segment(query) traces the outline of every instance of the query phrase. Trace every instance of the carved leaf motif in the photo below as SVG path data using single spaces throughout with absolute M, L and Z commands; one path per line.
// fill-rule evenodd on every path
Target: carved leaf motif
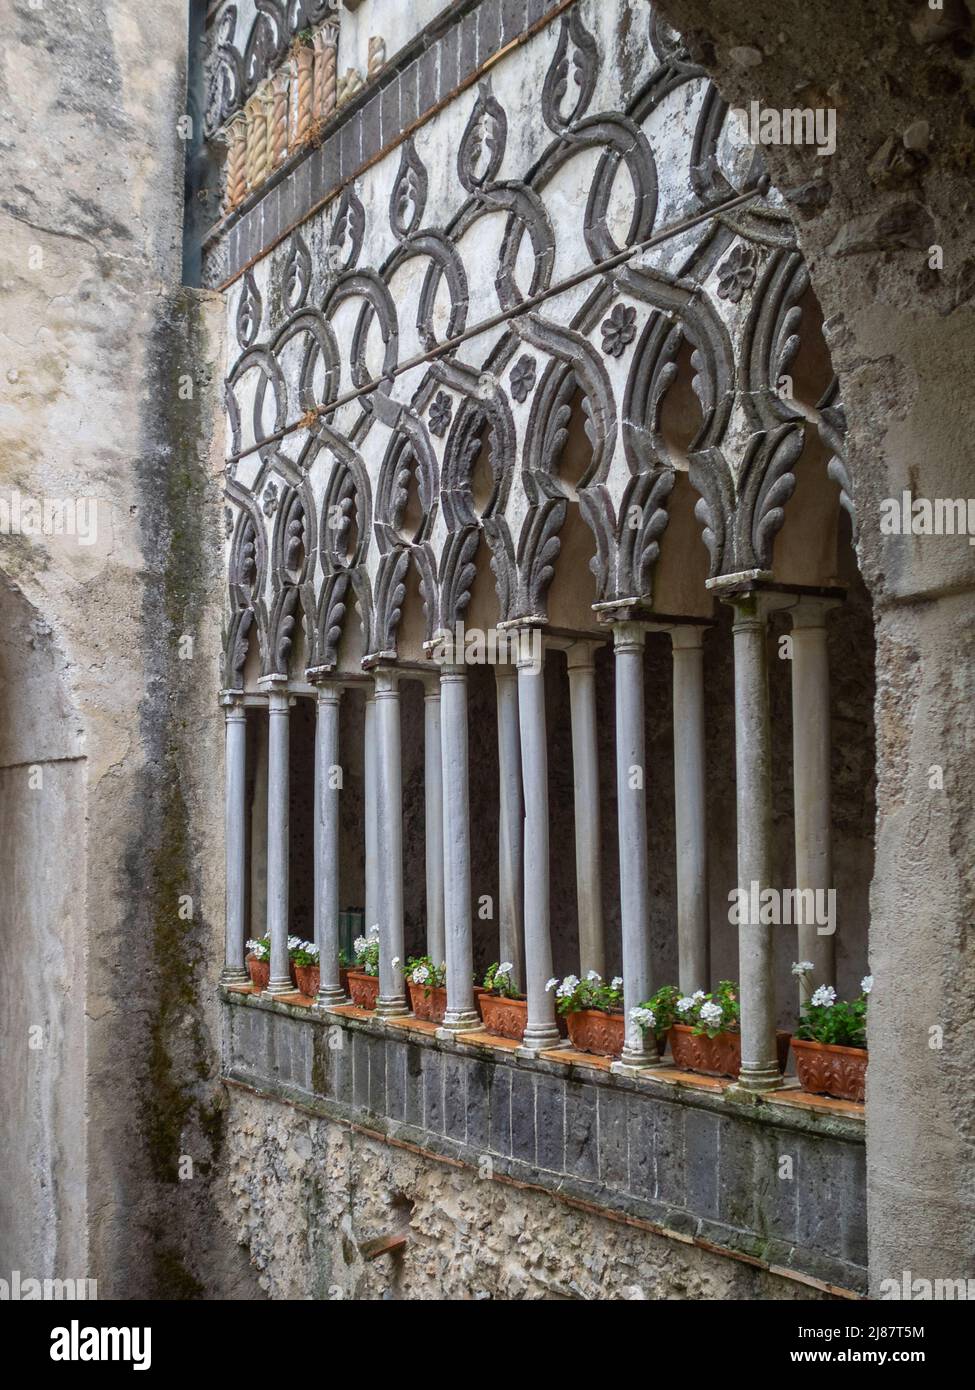
M 309 250 L 297 230 L 292 236 L 290 248 L 284 272 L 284 283 L 285 299 L 290 310 L 294 312 L 304 304 L 308 294 L 311 280 L 312 263 Z
M 477 100 L 469 119 L 458 150 L 458 175 L 463 186 L 470 192 L 482 187 L 495 179 L 504 154 L 507 132 L 507 119 L 503 108 L 491 92 L 487 83 L 481 83 Z
M 343 193 L 338 212 L 331 234 L 328 258 L 330 270 L 336 274 L 349 270 L 357 264 L 365 235 L 365 212 L 361 202 L 350 186 Z
M 236 330 L 239 344 L 244 350 L 252 346 L 259 332 L 263 313 L 263 304 L 251 271 L 245 274 L 237 309 L 236 322 Z
M 232 671 L 237 676 L 242 675 L 247 656 L 249 645 L 249 634 L 254 618 L 253 608 L 248 608 L 241 613 L 237 629 L 231 660 Z
M 563 131 L 584 115 L 592 98 L 598 73 L 599 55 L 596 41 L 585 27 L 578 9 L 573 8 L 567 16 L 563 16 L 556 51 L 546 76 L 542 94 L 542 111 L 545 122 L 554 131 Z
M 408 139 L 403 145 L 400 165 L 392 190 L 390 202 L 390 222 L 393 230 L 398 237 L 405 238 L 411 235 L 421 223 L 426 203 L 428 180 L 427 172 L 415 149 L 412 139 Z

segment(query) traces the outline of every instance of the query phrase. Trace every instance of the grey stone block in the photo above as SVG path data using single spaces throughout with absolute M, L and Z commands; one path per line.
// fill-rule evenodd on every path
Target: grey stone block
M 625 1093 L 615 1091 L 609 1087 L 599 1087 L 597 1102 L 599 1139 L 598 1143 L 600 1179 L 609 1186 L 624 1190 L 627 1183 L 627 1098 Z
M 485 1061 L 473 1060 L 468 1064 L 467 1075 L 467 1143 L 479 1149 L 487 1149 L 490 1145 L 490 1108 L 491 1068 Z
M 575 1082 L 566 1082 L 565 1133 L 565 1162 L 567 1171 L 581 1178 L 594 1180 L 598 1178 L 597 1092 L 595 1087 Z
M 361 158 L 363 162 L 367 162 L 377 154 L 381 147 L 381 96 L 377 92 L 363 108 L 360 114 L 361 130 Z
M 759 1184 L 763 1196 L 771 1196 L 771 1178 L 762 1157 L 759 1132 L 738 1120 L 720 1119 L 719 1124 L 718 1214 L 723 1222 L 740 1230 L 756 1230 L 761 1218 L 757 1209 L 759 1204 Z
M 531 1072 L 516 1068 L 512 1073 L 511 1086 L 511 1152 L 514 1157 L 534 1166 L 536 1160 L 535 1147 L 535 1077 Z
M 498 1065 L 493 1068 L 490 1087 L 490 1146 L 493 1152 L 506 1156 L 511 1155 L 511 1068 Z
M 501 25 L 501 37 L 500 46 L 504 46 L 523 33 L 526 27 L 526 0 L 502 0 L 500 21 Z
M 439 97 L 439 78 L 440 44 L 432 44 L 418 60 L 417 95 L 418 114 L 424 114 L 437 104 Z
M 627 1099 L 628 1153 L 628 1189 L 643 1200 L 653 1200 L 656 1190 L 655 1153 L 655 1120 L 653 1103 L 645 1098 L 631 1093 Z
M 478 21 L 478 64 L 481 65 L 500 48 L 500 0 L 483 0 L 476 12 Z
M 449 1054 L 444 1057 L 444 1131 L 446 1135 L 461 1142 L 467 1142 L 467 1114 L 466 1059 Z
M 423 1048 L 422 1053 L 423 1090 L 424 1102 L 424 1127 L 435 1134 L 442 1135 L 444 1131 L 443 1080 L 443 1059 L 441 1054 L 432 1048 Z
M 715 1116 L 708 1112 L 688 1108 L 684 1118 L 685 1151 L 686 1203 L 695 1214 L 714 1218 L 718 1217 L 718 1181 L 719 1143 L 718 1122 Z
M 656 1101 L 653 1108 L 654 1124 L 656 1199 L 679 1207 L 684 1204 L 686 1193 L 684 1146 L 684 1124 L 685 1110 L 679 1105 Z
M 390 144 L 399 134 L 402 128 L 400 117 L 399 94 L 399 78 L 395 78 L 380 92 L 381 140 L 384 147 Z
M 418 62 L 414 61 L 399 75 L 400 97 L 400 114 L 401 128 L 405 128 L 417 120 L 418 112 Z
M 539 1075 L 536 1084 L 536 1160 L 538 1167 L 557 1172 L 564 1172 L 565 1154 L 565 1093 L 566 1083 L 560 1079 Z
M 478 17 L 476 9 L 462 20 L 459 29 L 458 83 L 468 77 L 476 68 L 478 64 L 477 32 L 478 24 Z
M 448 29 L 438 44 L 439 54 L 439 94 L 442 101 L 458 86 L 458 60 L 460 37 L 460 25 L 455 24 Z
M 386 1049 L 386 1081 L 387 1113 L 391 1119 L 406 1120 L 407 1068 L 408 1047 L 391 1042 Z
M 424 1123 L 423 1089 L 423 1072 L 422 1063 L 424 1050 L 414 1044 L 408 1044 L 405 1049 L 407 1053 L 406 1072 L 406 1111 L 405 1118 L 408 1123 L 422 1128 Z
M 352 1039 L 353 1075 L 353 1102 L 357 1108 L 367 1109 L 369 1101 L 369 1065 L 368 1038 L 360 1032 L 355 1032 Z
M 369 1063 L 369 1101 L 370 1109 L 374 1114 L 383 1115 L 387 1114 L 386 1080 L 386 1041 L 382 1038 L 370 1037 L 368 1041 Z

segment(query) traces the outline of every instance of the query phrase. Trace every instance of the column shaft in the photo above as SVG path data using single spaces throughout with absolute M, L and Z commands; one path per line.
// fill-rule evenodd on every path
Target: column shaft
M 496 686 L 499 777 L 499 963 L 510 963 L 513 968 L 512 977 L 518 989 L 524 989 L 524 949 L 522 925 L 523 864 L 523 825 L 524 817 L 522 787 L 517 671 L 509 665 L 497 665 L 495 669 Z
M 290 978 L 288 943 L 289 911 L 289 824 L 290 818 L 289 729 L 290 713 L 288 692 L 283 690 L 272 690 L 268 696 L 269 735 L 268 744 L 268 782 L 267 915 L 271 946 L 268 992 L 272 994 L 292 993 L 294 988 Z
M 426 878 L 426 935 L 427 953 L 437 966 L 445 962 L 444 889 L 444 823 L 441 730 L 441 693 L 439 679 L 426 683 L 424 704 L 425 772 L 425 856 Z
M 445 856 L 444 889 L 444 908 L 447 979 L 447 1007 L 443 1027 L 448 1030 L 468 1030 L 479 1026 L 479 1016 L 474 1005 L 469 796 L 467 675 L 464 666 L 450 665 L 443 668 L 441 674 L 441 720 L 443 795 L 443 837 Z
M 671 629 L 673 652 L 673 701 L 679 986 L 685 995 L 710 988 L 710 942 L 706 800 L 704 686 L 703 673 L 703 631 L 698 627 L 684 627 Z
M 625 1023 L 625 1042 L 621 1060 L 624 1065 L 643 1066 L 659 1060 L 653 1035 L 645 1036 L 630 1017 L 630 1011 L 652 994 L 652 981 L 649 924 L 649 885 L 647 840 L 643 662 L 645 631 L 637 622 L 614 623 L 615 661 L 617 785 L 619 826 L 620 884 Z
M 793 751 L 796 888 L 824 895 L 832 888 L 831 796 L 830 789 L 830 686 L 825 604 L 803 600 L 793 612 L 792 655 Z M 813 962 L 813 973 L 800 979 L 800 1003 L 820 984 L 835 984 L 835 937 L 830 931 L 821 934 L 815 920 L 798 925 L 798 959 Z
M 314 863 L 314 905 L 315 941 L 319 948 L 320 981 L 318 1003 L 325 1006 L 343 1002 L 345 993 L 341 986 L 339 960 L 339 915 L 340 911 L 339 846 L 340 811 L 339 723 L 341 686 L 321 682 L 317 692 L 315 772 Z
M 753 595 L 736 600 L 734 627 L 737 837 L 738 886 L 741 918 L 739 928 L 739 973 L 741 1016 L 741 1086 L 754 1090 L 772 1090 L 782 1082 L 776 1059 L 775 1004 L 773 966 L 773 927 L 751 920 L 763 889 L 771 886 L 771 746 L 766 639 L 766 619 L 761 599 Z
M 377 773 L 376 750 L 377 744 L 375 691 L 370 689 L 364 704 L 363 762 L 364 804 L 365 884 L 365 912 L 364 933 L 368 938 L 373 927 L 378 925 L 378 908 L 377 885 L 378 881 L 377 798 Z
M 389 670 L 378 670 L 375 677 L 377 861 L 382 870 L 377 875 L 377 890 L 380 950 L 379 989 L 376 1012 L 386 1015 L 407 1013 L 404 976 L 403 842 L 400 700 L 396 673 Z
M 246 884 L 246 713 L 240 699 L 228 699 L 225 708 L 225 824 L 226 846 L 226 929 L 224 983 L 243 982 L 247 977 L 244 959 Z
M 553 973 L 550 927 L 549 831 L 547 752 L 544 676 L 544 654 L 539 633 L 521 633 L 518 662 L 518 704 L 525 815 L 524 824 L 524 912 L 527 1019 L 523 1047 L 530 1052 L 557 1045 L 560 1039 L 554 1012 L 554 995 L 544 987 Z
M 581 972 L 593 971 L 605 976 L 605 955 L 602 896 L 600 844 L 601 832 L 595 689 L 594 645 L 583 641 L 574 645 L 567 651 L 567 666 L 569 678 L 573 761 L 574 809 L 578 932 Z

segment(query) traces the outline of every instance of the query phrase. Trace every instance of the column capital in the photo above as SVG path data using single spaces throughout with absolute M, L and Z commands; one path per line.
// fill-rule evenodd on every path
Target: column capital
M 532 671 L 539 672 L 544 668 L 545 650 L 541 627 L 533 623 L 511 629 L 517 641 L 517 650 L 515 658 L 515 666 L 518 671 Z
M 498 685 L 506 683 L 516 683 L 517 679 L 517 666 L 507 663 L 496 663 L 494 667 L 495 680 Z
M 837 597 L 820 597 L 800 596 L 796 604 L 787 610 L 791 619 L 793 630 L 826 628 L 826 615 L 830 609 L 840 606 L 844 600 Z
M 612 627 L 614 642 L 614 647 L 617 652 L 642 650 L 645 645 L 646 628 L 642 622 L 631 620 L 613 622 Z
M 669 630 L 674 651 L 685 650 L 702 650 L 705 629 L 703 625 L 695 624 L 672 626 Z
M 398 697 L 399 673 L 394 667 L 375 667 L 373 671 L 373 693 L 375 699 Z
M 219 705 L 224 708 L 227 719 L 237 716 L 244 717 L 244 692 L 240 690 L 222 690 L 219 696 Z
M 566 648 L 566 662 L 568 672 L 580 671 L 593 671 L 595 667 L 595 653 L 598 647 L 603 644 L 595 640 L 578 640 Z

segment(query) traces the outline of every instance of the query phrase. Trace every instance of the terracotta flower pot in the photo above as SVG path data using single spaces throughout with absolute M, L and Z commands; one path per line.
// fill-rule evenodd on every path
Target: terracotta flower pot
M 442 1022 L 445 1015 L 447 998 L 445 986 L 433 987 L 407 981 L 412 1010 L 415 1018 L 437 1023 Z
M 610 1013 L 602 1010 L 576 1010 L 565 1015 L 569 1039 L 576 1050 L 603 1056 L 618 1057 L 623 1050 L 625 1031 L 624 1015 L 622 1011 Z
M 269 982 L 270 964 L 269 960 L 261 961 L 251 954 L 248 954 L 246 963 L 252 984 L 257 990 L 262 991 L 266 989 Z
M 362 1009 L 371 1010 L 375 1009 L 379 991 L 379 977 L 354 969 L 350 969 L 348 976 L 348 989 L 353 1004 Z
M 320 967 L 316 965 L 309 965 L 305 966 L 295 966 L 295 973 L 298 990 L 304 995 L 313 998 L 317 997 L 320 985 Z
M 485 990 L 475 996 L 486 1031 L 491 1034 L 520 1041 L 523 1039 L 527 1018 L 527 998 L 504 997 Z
M 868 1053 L 866 1049 L 820 1043 L 815 1041 L 793 1038 L 791 1044 L 795 1057 L 799 1084 L 805 1091 L 857 1102 L 864 1102 Z
M 705 1075 L 737 1077 L 741 1067 L 741 1040 L 739 1032 L 723 1032 L 710 1039 L 706 1034 L 695 1035 L 690 1025 L 674 1024 L 668 1032 L 674 1063 L 679 1070 L 698 1072 Z M 776 1049 L 779 1069 L 785 1071 L 791 1035 L 786 1032 L 776 1032 Z

